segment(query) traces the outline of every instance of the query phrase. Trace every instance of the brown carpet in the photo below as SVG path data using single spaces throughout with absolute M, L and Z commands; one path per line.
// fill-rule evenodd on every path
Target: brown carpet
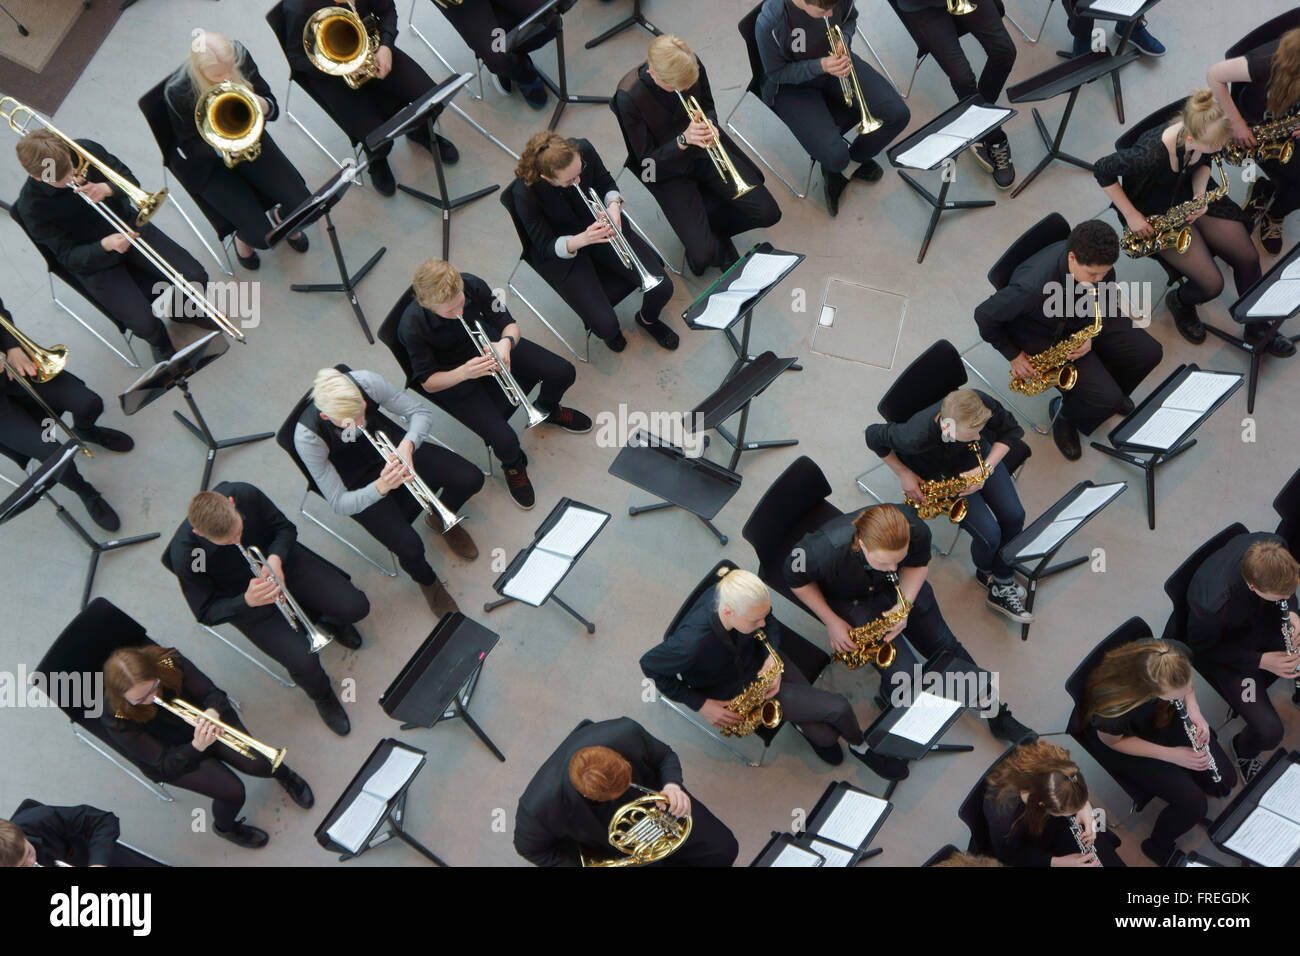
M 83 9 L 82 0 L 0 0 L 29 30 L 30 36 L 22 37 L 11 19 L 0 13 L 0 94 L 11 96 L 47 115 L 54 113 L 119 17 L 119 4 L 110 0 L 96 0 L 89 9 Z

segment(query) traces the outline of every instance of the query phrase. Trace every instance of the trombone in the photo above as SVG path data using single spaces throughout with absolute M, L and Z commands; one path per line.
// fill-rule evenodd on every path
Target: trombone
M 694 95 L 684 96 L 680 90 L 676 92 L 691 122 L 702 122 L 709 126 L 713 135 L 713 142 L 705 149 L 725 184 L 729 179 L 734 184 L 736 191 L 733 198 L 738 199 L 753 189 L 753 185 L 745 183 L 740 173 L 730 158 L 722 142 L 717 129 L 708 118 Z
M 275 748 L 261 742 L 249 735 L 208 715 L 203 711 L 181 698 L 173 698 L 170 702 L 163 699 L 160 695 L 155 695 L 153 703 L 172 714 L 190 726 L 196 727 L 200 721 L 208 721 L 216 727 L 218 732 L 217 740 L 240 755 L 251 759 L 256 753 L 269 761 L 273 771 L 278 769 L 283 762 L 287 749 L 283 747 Z
M 11 130 L 25 136 L 29 123 L 34 120 L 59 139 L 77 157 L 73 180 L 84 179 L 90 166 L 94 166 L 112 187 L 123 193 L 138 210 L 136 226 L 144 226 L 161 205 L 167 193 L 166 188 L 149 194 L 90 153 L 30 108 L 10 96 L 0 97 L 0 119 L 6 120 Z M 246 342 L 245 336 L 207 297 L 193 288 L 185 277 L 141 237 L 133 236 L 131 227 L 105 203 L 97 202 L 80 190 L 74 190 L 117 232 L 125 236 L 133 247 L 225 334 L 240 342 Z M 21 125 L 16 117 L 25 113 L 25 120 Z
M 470 327 L 462 315 L 457 317 L 478 350 L 481 357 L 491 358 L 498 366 L 492 375 L 513 407 L 523 407 L 527 414 L 529 429 L 545 421 L 548 416 L 542 413 L 528 401 L 526 394 L 518 385 L 512 374 L 501 361 L 480 321 L 476 319 L 474 328 Z
M 825 17 L 831 56 L 837 57 L 843 56 L 850 59 L 850 71 L 848 76 L 839 78 L 844 104 L 849 107 L 853 106 L 856 99 L 860 112 L 860 119 L 856 129 L 859 134 L 866 134 L 882 128 L 883 122 L 871 114 L 866 104 L 855 69 L 853 68 L 849 48 L 840 25 L 831 25 L 829 17 Z
M 255 546 L 246 548 L 242 543 L 237 543 L 237 547 L 245 558 L 255 577 L 261 578 L 268 575 L 278 588 L 280 593 L 276 596 L 275 603 L 288 624 L 296 631 L 305 629 L 309 644 L 309 652 L 315 654 L 332 642 L 332 638 L 317 628 L 293 597 L 268 562 L 260 549 Z
M 586 193 L 576 181 L 573 185 L 597 222 L 607 223 L 613 231 L 613 235 L 609 241 L 620 261 L 624 267 L 635 271 L 639 276 L 641 292 L 650 292 L 664 280 L 649 273 L 638 259 L 625 236 L 612 222 L 604 205 L 600 200 L 594 189 L 589 187 Z
M 31 384 L 17 370 L 12 367 L 4 353 L 0 352 L 0 365 L 6 373 L 26 391 L 29 395 L 43 410 L 49 419 L 65 432 L 68 436 L 80 446 L 81 453 L 89 458 L 94 458 L 93 453 L 82 441 L 63 421 L 60 415 L 53 410 L 40 396 Z M 41 377 L 40 370 L 35 377 L 38 383 L 49 380 L 53 375 Z M 59 369 L 61 366 L 62 358 L 66 356 L 66 347 L 58 346 L 65 353 L 60 359 Z M 37 360 L 38 370 L 43 368 L 41 361 Z
M 377 75 L 376 58 L 380 43 L 378 18 L 372 14 L 363 19 L 358 13 L 352 0 L 346 0 L 347 6 L 343 10 L 331 4 L 313 12 L 304 26 L 303 35 L 304 51 L 312 64 L 325 74 L 342 77 L 350 88 L 356 89 Z
M 382 430 L 373 434 L 368 430 L 360 426 L 359 429 L 386 462 L 395 459 L 400 460 L 411 476 L 410 482 L 404 482 L 403 486 L 412 494 L 426 513 L 437 513 L 443 524 L 444 534 L 464 520 L 463 516 L 456 515 L 442 503 L 437 496 L 417 474 L 412 463 L 401 457 L 397 448 Z

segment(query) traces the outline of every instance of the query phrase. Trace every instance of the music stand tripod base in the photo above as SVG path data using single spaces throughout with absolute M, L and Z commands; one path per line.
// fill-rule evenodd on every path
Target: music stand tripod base
M 234 438 L 216 439 L 212 434 L 189 389 L 187 380 L 182 379 L 177 384 L 198 424 L 193 423 L 178 411 L 173 411 L 173 415 L 206 446 L 206 456 L 201 486 L 202 491 L 208 490 L 217 452 L 221 450 L 275 437 L 272 431 Z
M 547 600 L 555 603 L 584 626 L 588 634 L 594 633 L 596 628 L 595 624 L 589 621 L 561 599 L 553 593 L 548 596 Z M 498 608 L 514 602 L 516 598 L 505 596 L 493 601 L 485 602 L 483 609 L 485 613 L 490 612 Z
M 659 36 L 663 33 L 655 25 L 648 21 L 641 11 L 641 0 L 634 0 L 632 14 L 585 44 L 585 49 L 592 49 L 610 39 L 635 26 L 639 26 L 653 36 Z
M 463 196 L 452 199 L 448 195 L 443 162 L 441 158 L 432 117 L 428 121 L 428 129 L 439 195 L 435 196 L 401 183 L 397 184 L 397 188 L 403 192 L 437 208 L 442 211 L 442 259 L 449 260 L 450 244 L 451 213 L 480 198 L 491 194 L 500 188 L 499 184 L 481 188 Z
M 58 516 L 87 546 L 91 553 L 80 606 L 84 610 L 88 604 L 101 555 L 136 544 L 160 538 L 160 533 L 156 532 L 124 538 L 117 538 L 101 542 L 93 537 L 52 496 L 47 495 L 48 499 L 55 508 Z
M 995 206 L 996 202 L 992 200 L 977 200 L 951 201 L 946 199 L 952 180 L 945 177 L 937 197 L 918 182 L 904 170 L 898 170 L 900 177 L 931 206 L 933 210 L 917 259 L 918 264 L 924 260 L 942 213 L 947 211 L 980 208 Z
M 558 83 L 538 67 L 536 71 L 545 85 L 558 100 L 547 128 L 550 132 L 555 130 L 567 105 L 610 105 L 611 97 L 570 94 L 568 90 L 567 72 L 564 48 L 564 33 L 562 17 L 557 17 L 558 22 L 555 39 L 556 47 Z
M 402 841 L 440 867 L 449 866 L 430 850 L 404 830 L 402 822 L 408 791 L 404 789 L 393 802 L 392 807 L 386 817 L 387 829 L 377 834 L 357 853 L 346 852 L 338 856 L 338 862 L 345 862 L 358 856 L 363 852 L 396 838 Z
M 354 274 L 349 273 L 329 210 L 324 213 L 326 229 L 342 282 L 336 283 L 308 284 L 291 284 L 291 290 L 297 292 L 341 292 L 346 295 L 363 332 L 370 344 L 374 344 L 375 340 L 367 322 L 356 293 L 356 287 L 365 277 L 386 252 L 386 247 L 382 247 Z

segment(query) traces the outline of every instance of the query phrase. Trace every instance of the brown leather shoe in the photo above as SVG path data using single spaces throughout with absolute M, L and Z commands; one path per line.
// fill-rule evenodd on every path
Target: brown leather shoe
M 471 561 L 478 557 L 479 552 L 469 533 L 461 522 L 451 529 L 442 533 L 442 539 L 456 556 L 467 561 Z
M 435 616 L 440 619 L 447 613 L 458 611 L 458 606 L 455 600 L 446 590 L 441 581 L 436 581 L 430 585 L 420 585 L 422 593 L 428 605 Z

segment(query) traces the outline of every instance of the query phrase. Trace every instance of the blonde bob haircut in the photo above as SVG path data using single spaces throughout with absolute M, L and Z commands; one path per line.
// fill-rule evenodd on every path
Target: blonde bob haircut
M 364 411 L 365 401 L 358 386 L 344 373 L 332 368 L 318 370 L 313 384 L 311 398 L 319 411 L 337 422 L 343 422 L 359 418 Z
M 657 79 L 677 90 L 684 91 L 694 86 L 699 79 L 699 69 L 697 59 L 688 44 L 682 38 L 669 34 L 665 34 L 655 38 L 649 45 L 647 63 Z

